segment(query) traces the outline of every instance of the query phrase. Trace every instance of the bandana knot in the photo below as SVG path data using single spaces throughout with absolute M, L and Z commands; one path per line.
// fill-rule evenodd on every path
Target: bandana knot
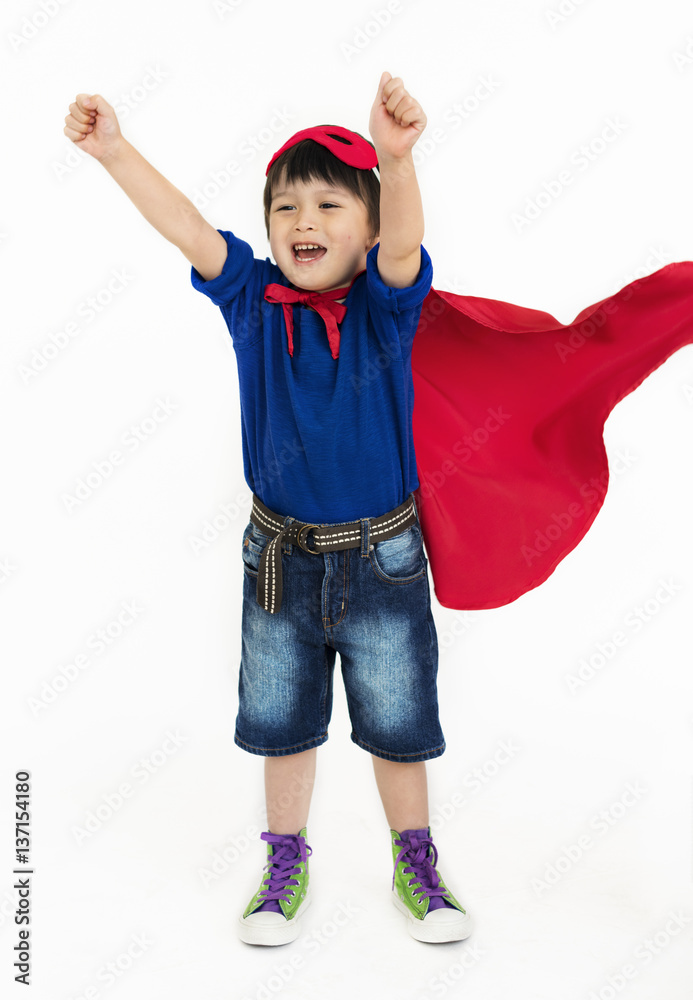
M 270 283 L 265 286 L 264 297 L 269 303 L 282 303 L 287 332 L 289 354 L 293 357 L 293 304 L 297 303 L 312 306 L 322 317 L 326 325 L 328 340 L 333 359 L 339 358 L 340 334 L 338 324 L 343 320 L 347 310 L 347 306 L 334 300 L 345 297 L 352 285 L 322 293 L 295 289 L 276 283 Z

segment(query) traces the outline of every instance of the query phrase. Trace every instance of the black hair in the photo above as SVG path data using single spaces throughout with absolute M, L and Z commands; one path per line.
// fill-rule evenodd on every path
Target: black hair
M 352 167 L 340 160 L 323 145 L 311 139 L 305 139 L 292 146 L 273 163 L 267 176 L 263 197 L 265 222 L 268 239 L 270 234 L 269 217 L 273 193 L 281 176 L 289 184 L 295 181 L 321 180 L 331 184 L 344 186 L 366 205 L 371 240 L 378 236 L 380 227 L 380 181 L 374 171 Z M 347 143 L 341 136 L 333 135 L 334 139 Z M 370 145 L 374 147 L 370 141 L 356 133 Z

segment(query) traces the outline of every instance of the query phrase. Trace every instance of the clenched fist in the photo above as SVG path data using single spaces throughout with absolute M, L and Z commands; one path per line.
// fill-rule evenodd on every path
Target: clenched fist
M 100 94 L 91 95 L 83 93 L 77 95 L 75 102 L 69 106 L 70 114 L 66 116 L 64 134 L 87 153 L 98 160 L 113 152 L 122 138 L 118 121 L 114 110 Z

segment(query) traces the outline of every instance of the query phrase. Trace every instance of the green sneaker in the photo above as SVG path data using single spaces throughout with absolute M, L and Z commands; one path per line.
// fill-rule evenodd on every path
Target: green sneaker
M 450 892 L 435 867 L 438 856 L 428 827 L 416 830 L 404 830 L 401 835 L 396 830 L 390 830 L 392 845 L 394 868 L 392 888 L 394 905 L 408 918 L 408 927 L 410 935 L 421 942 L 438 943 L 463 940 L 472 933 L 472 921 L 466 910 Z
M 309 885 L 308 854 L 313 851 L 306 843 L 307 830 L 304 826 L 298 835 L 276 835 L 269 832 L 261 832 L 261 839 L 268 842 L 268 863 L 263 867 L 269 871 L 261 883 L 258 892 L 254 895 L 240 918 L 240 939 L 249 944 L 276 946 L 292 942 L 298 936 L 300 929 L 300 916 L 310 904 Z

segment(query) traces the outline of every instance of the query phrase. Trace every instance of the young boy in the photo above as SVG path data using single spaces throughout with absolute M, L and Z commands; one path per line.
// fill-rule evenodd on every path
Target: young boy
M 315 772 L 317 746 L 325 742 L 331 713 L 333 669 L 339 651 L 354 743 L 370 753 L 391 836 L 393 856 L 393 902 L 407 918 L 410 935 L 427 943 L 462 940 L 471 933 L 470 917 L 441 880 L 429 826 L 425 762 L 445 752 L 436 692 L 438 650 L 421 528 L 413 494 L 418 484 L 412 433 L 413 396 L 411 351 L 423 301 L 431 287 L 432 265 L 423 245 L 423 212 L 411 151 L 427 119 L 400 79 L 383 72 L 369 118 L 372 141 L 338 126 L 319 126 L 296 133 L 274 156 L 266 169 L 265 222 L 275 264 L 254 258 L 252 248 L 229 231 L 217 230 L 122 137 L 114 111 L 100 95 L 79 94 L 66 117 L 65 134 L 101 163 L 150 223 L 191 261 L 191 284 L 220 306 L 233 340 L 239 373 L 245 478 L 253 493 L 253 509 L 243 536 L 242 654 L 235 744 L 265 757 L 268 873 L 240 918 L 240 939 L 252 944 L 277 945 L 294 941 L 310 899 L 306 824 Z

